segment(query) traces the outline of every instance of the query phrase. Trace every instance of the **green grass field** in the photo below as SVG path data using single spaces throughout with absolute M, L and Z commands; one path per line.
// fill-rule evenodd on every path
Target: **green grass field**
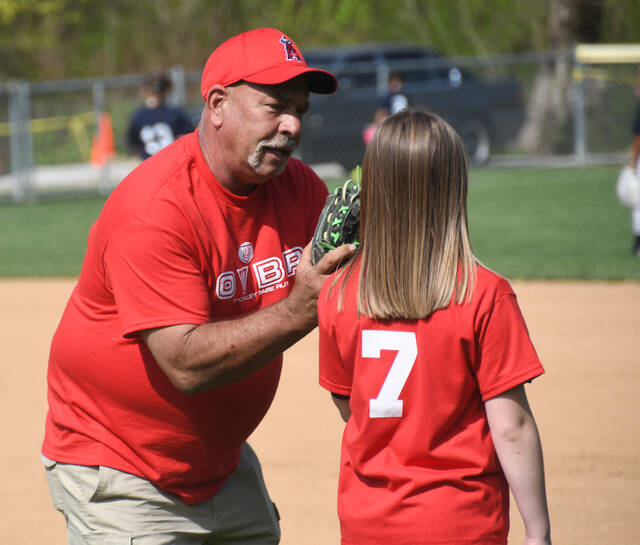
M 631 254 L 633 238 L 631 234 L 630 211 L 619 205 L 615 193 L 615 182 L 619 168 L 605 168 L 538 170 L 477 170 L 472 173 L 469 200 L 469 218 L 472 243 L 479 259 L 488 266 L 511 278 L 640 280 L 640 259 Z
M 512 279 L 640 280 L 640 259 L 631 255 L 630 213 L 618 204 L 614 190 L 618 166 L 577 169 L 530 169 L 516 170 L 494 169 L 476 169 L 471 172 L 469 203 L 469 218 L 472 241 L 476 254 L 485 265 Z M 76 276 L 79 272 L 89 229 L 102 207 L 104 198 L 90 198 L 19 205 L 0 204 L 0 277 L 35 276 Z M 327 180 L 330 188 L 343 180 Z

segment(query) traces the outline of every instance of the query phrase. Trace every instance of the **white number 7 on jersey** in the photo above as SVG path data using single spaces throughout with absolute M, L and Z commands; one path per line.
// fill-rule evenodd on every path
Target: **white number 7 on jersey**
M 406 382 L 417 357 L 417 345 L 415 333 L 407 332 L 372 330 L 362 330 L 362 358 L 380 358 L 380 350 L 395 350 L 397 354 L 382 385 L 377 397 L 369 402 L 370 418 L 403 417 L 403 402 L 399 396 Z

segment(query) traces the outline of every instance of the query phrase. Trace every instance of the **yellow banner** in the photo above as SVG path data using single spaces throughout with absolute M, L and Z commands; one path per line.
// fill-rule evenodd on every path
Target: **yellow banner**
M 30 131 L 34 133 L 46 132 L 50 131 L 68 129 L 74 132 L 81 124 L 86 130 L 86 126 L 90 124 L 95 124 L 96 120 L 96 116 L 95 112 L 84 112 L 77 114 L 31 119 L 28 124 Z M 2 122 L 0 125 L 0 136 L 9 136 L 11 129 L 9 122 Z
M 575 49 L 575 59 L 584 64 L 598 64 L 621 63 L 640 63 L 640 44 L 578 44 Z

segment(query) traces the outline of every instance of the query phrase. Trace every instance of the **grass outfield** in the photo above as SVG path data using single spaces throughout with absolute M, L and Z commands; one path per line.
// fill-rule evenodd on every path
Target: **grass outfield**
M 630 211 L 619 204 L 615 192 L 615 183 L 619 168 L 602 168 L 542 170 L 476 170 L 471 177 L 469 200 L 469 218 L 472 243 L 477 256 L 486 265 L 512 278 L 640 280 L 640 259 L 631 254 L 632 243 Z
M 527 170 L 477 169 L 472 171 L 469 198 L 469 218 L 472 241 L 476 254 L 485 265 L 512 279 L 547 279 L 640 280 L 640 259 L 631 256 L 630 212 L 618 205 L 614 190 L 618 167 L 601 167 L 580 169 Z M 74 276 L 79 273 L 89 228 L 103 206 L 104 198 L 87 198 L 60 202 L 45 202 L 28 205 L 0 204 L 0 276 L 8 277 L 31 276 Z M 330 188 L 342 180 L 327 181 Z

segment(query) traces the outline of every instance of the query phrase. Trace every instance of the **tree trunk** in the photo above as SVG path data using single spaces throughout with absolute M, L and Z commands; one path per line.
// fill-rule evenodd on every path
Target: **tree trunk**
M 572 74 L 573 48 L 578 40 L 596 41 L 600 33 L 600 24 L 604 7 L 604 0 L 550 0 L 548 17 L 549 45 L 551 50 L 558 52 L 554 59 L 543 63 L 539 68 L 528 103 L 527 120 L 520 136 L 520 144 L 523 150 L 530 153 L 558 152 L 567 153 L 573 150 L 572 139 Z

